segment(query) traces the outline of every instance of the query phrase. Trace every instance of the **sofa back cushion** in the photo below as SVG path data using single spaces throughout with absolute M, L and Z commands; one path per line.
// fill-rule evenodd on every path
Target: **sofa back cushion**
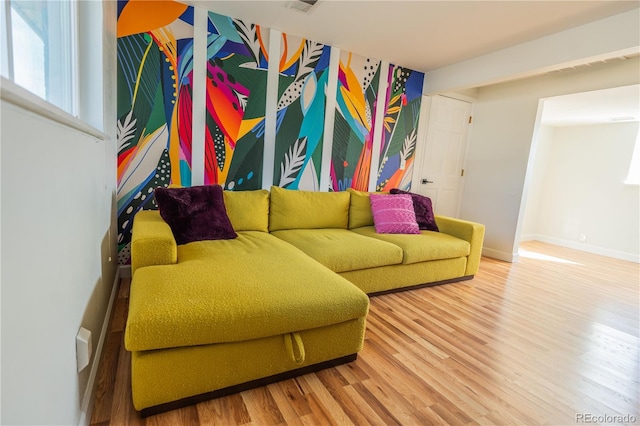
M 257 231 L 268 232 L 269 222 L 269 190 L 260 189 L 262 190 L 238 191 L 224 191 L 224 200 L 228 216 L 235 231 Z
M 349 219 L 348 228 L 352 229 L 365 226 L 372 226 L 374 225 L 369 196 L 369 192 L 360 191 L 350 188 L 346 190 L 350 193 Z
M 283 189 L 272 185 L 270 197 L 269 227 L 270 231 L 290 229 L 307 229 L 338 228 L 347 229 L 348 225 L 349 213 L 350 194 L 346 192 L 319 192 Z

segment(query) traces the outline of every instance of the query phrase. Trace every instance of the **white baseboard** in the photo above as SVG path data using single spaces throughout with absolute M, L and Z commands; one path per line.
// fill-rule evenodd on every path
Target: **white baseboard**
M 577 242 L 539 234 L 534 234 L 536 235 L 527 236 L 527 239 L 521 238 L 521 241 L 525 241 L 534 240 L 546 243 L 599 255 L 637 263 L 640 263 L 640 255 L 596 246 L 590 244 Z
M 117 294 L 121 275 L 120 268 L 117 268 L 107 309 L 99 339 L 97 344 L 89 377 L 84 396 L 82 400 L 80 417 L 78 423 L 79 426 L 89 426 L 90 422 L 95 398 L 96 386 L 96 379 L 100 362 L 102 358 L 102 353 L 109 329 L 109 325 L 113 308 Z
M 485 247 L 483 247 L 482 251 L 482 255 L 488 257 L 512 263 L 517 263 L 519 260 L 519 253 L 510 253 Z

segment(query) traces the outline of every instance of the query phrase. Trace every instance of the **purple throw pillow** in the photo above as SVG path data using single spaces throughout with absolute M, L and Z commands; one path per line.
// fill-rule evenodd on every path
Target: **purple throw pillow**
M 156 188 L 155 195 L 161 216 L 170 227 L 178 245 L 196 241 L 224 239 L 235 239 L 237 235 L 232 226 L 225 207 L 222 187 L 218 185 L 206 185 L 181 188 Z
M 440 231 L 436 223 L 432 206 L 431 198 L 395 188 L 390 190 L 390 194 L 407 194 L 411 196 L 416 217 L 417 222 L 421 230 L 428 230 L 438 232 Z
M 411 198 L 409 195 L 395 195 L 369 194 L 374 224 L 377 233 L 402 234 L 419 234 L 420 232 L 416 219 Z

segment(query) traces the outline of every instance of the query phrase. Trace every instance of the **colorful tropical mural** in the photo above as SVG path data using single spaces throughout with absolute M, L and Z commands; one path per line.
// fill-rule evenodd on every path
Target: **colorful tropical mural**
M 247 24 L 239 20 L 209 12 L 207 46 L 206 113 L 205 148 L 205 184 L 219 184 L 230 190 L 248 190 L 261 188 L 264 150 L 264 137 L 268 58 L 269 31 L 257 25 Z
M 131 231 L 134 215 L 141 209 L 156 208 L 153 193 L 155 188 L 168 185 L 191 186 L 191 176 L 193 47 L 193 8 L 187 5 L 170 1 L 118 0 L 117 40 L 118 72 L 117 79 L 117 145 L 118 149 L 117 198 L 119 263 L 129 263 Z
M 368 191 L 373 145 L 373 132 L 375 120 L 375 108 L 378 95 L 380 61 L 356 55 L 350 52 L 341 52 L 339 65 L 333 140 L 330 173 L 330 190 L 341 191 L 351 188 L 364 191 Z
M 417 139 L 417 132 L 424 77 L 424 73 L 419 72 L 398 66 L 390 65 L 386 98 L 383 134 L 380 153 L 376 190 L 383 191 L 398 188 L 409 190 L 411 186 L 412 172 L 414 158 Z
M 390 65 L 387 81 L 379 81 L 383 74 L 380 61 L 341 51 L 337 70 L 330 78 L 338 83 L 336 92 L 327 94 L 331 46 L 273 31 L 280 39 L 280 56 L 271 68 L 279 74 L 268 80 L 270 31 L 259 26 L 169 0 L 118 0 L 117 35 L 117 150 L 117 199 L 119 264 L 129 264 L 132 219 L 139 210 L 157 208 L 153 194 L 156 187 L 192 186 L 192 170 L 198 171 L 199 184 L 219 184 L 228 190 L 257 190 L 273 176 L 273 184 L 291 189 L 320 190 L 321 175 L 329 190 L 340 191 L 350 188 L 366 190 L 410 189 L 424 74 L 398 66 Z M 194 63 L 194 13 L 207 15 L 206 43 L 196 55 L 198 63 Z M 335 99 L 335 114 L 332 141 L 324 141 L 327 95 Z M 204 137 L 204 158 L 192 165 L 192 130 Z M 205 92 L 202 105 L 192 105 L 194 69 L 199 69 L 203 80 L 196 85 Z M 204 128 L 193 128 L 193 111 L 205 120 Z M 331 159 L 323 164 L 323 143 L 330 143 Z M 265 125 L 276 130 L 275 140 L 265 141 Z M 379 96 L 385 96 L 384 110 L 376 112 Z M 267 87 L 270 83 L 275 97 L 267 102 Z M 275 159 L 264 171 L 265 157 Z M 376 134 L 376 115 L 380 121 L 381 134 Z
M 278 95 L 276 129 L 274 176 L 274 185 L 294 189 L 319 190 L 326 103 L 326 89 L 329 71 L 330 47 L 316 42 L 282 34 L 279 69 Z

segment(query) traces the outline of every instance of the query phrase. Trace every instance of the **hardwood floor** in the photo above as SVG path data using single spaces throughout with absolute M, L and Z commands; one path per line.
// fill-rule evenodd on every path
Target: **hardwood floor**
M 475 280 L 372 297 L 364 348 L 355 362 L 260 388 L 143 419 L 132 408 L 130 393 L 130 357 L 122 343 L 128 300 L 129 280 L 122 280 L 98 377 L 97 392 L 91 425 L 300 424 L 304 425 L 391 424 L 414 425 L 442 424 L 551 425 L 590 423 L 640 424 L 639 407 L 639 265 L 536 242 L 523 243 L 520 263 L 512 264 L 484 258 Z

